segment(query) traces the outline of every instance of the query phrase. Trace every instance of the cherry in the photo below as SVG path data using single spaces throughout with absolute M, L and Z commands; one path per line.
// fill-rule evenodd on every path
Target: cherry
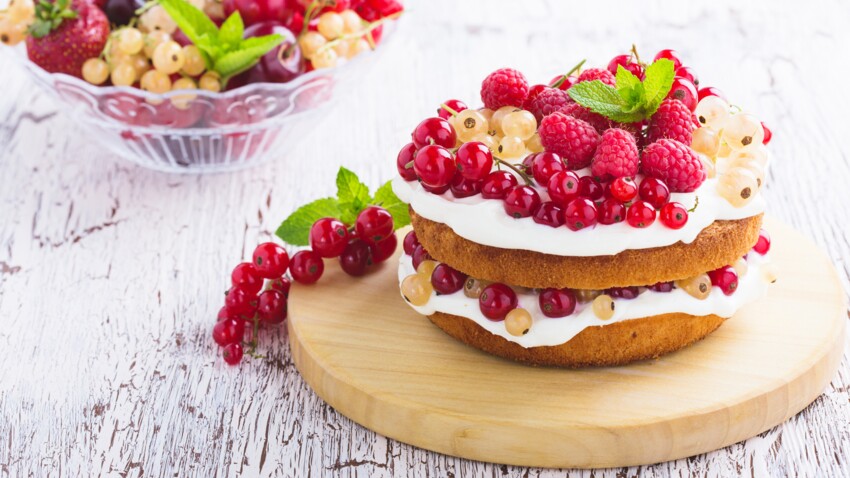
M 633 61 L 632 55 L 626 54 L 616 56 L 609 62 L 607 67 L 608 71 L 615 75 L 617 74 L 618 66 L 623 66 L 623 68 L 632 73 L 632 74 L 640 79 L 644 79 L 644 70 L 642 66 L 636 62 Z
M 413 143 L 420 148 L 433 144 L 447 148 L 454 148 L 456 144 L 457 138 L 456 133 L 450 124 L 447 120 L 439 117 L 434 117 L 423 120 L 415 129 L 412 134 Z
M 135 11 L 144 5 L 144 1 L 128 0 L 108 0 L 99 5 L 103 10 L 112 25 L 127 25 L 135 16 Z
M 232 343 L 234 344 L 229 344 L 223 347 L 222 352 L 222 356 L 225 362 L 229 365 L 236 365 L 240 363 L 243 357 L 243 346 L 239 343 Z
M 643 179 L 639 187 L 639 195 L 642 200 L 645 201 L 658 210 L 669 201 L 670 194 L 669 189 L 665 183 L 659 179 L 647 177 Z
M 293 256 L 290 271 L 294 280 L 302 284 L 308 285 L 317 282 L 323 274 L 324 268 L 324 264 L 322 258 L 316 253 L 310 250 L 304 250 L 298 252 Z
M 440 188 L 449 185 L 456 172 L 456 164 L 450 151 L 444 147 L 436 145 L 429 145 L 421 148 L 416 154 L 414 161 L 414 170 L 423 183 L 434 188 Z
M 620 287 L 610 288 L 605 291 L 608 295 L 614 298 L 620 298 L 630 300 L 635 298 L 639 295 L 640 291 L 638 287 L 632 286 L 627 287 Z
M 725 100 L 726 98 L 725 94 L 721 93 L 723 92 L 717 88 L 713 87 L 706 87 L 698 89 L 698 100 L 701 100 L 706 97 L 711 96 L 716 96 L 721 98 Z
M 688 80 L 696 86 L 698 87 L 699 81 L 695 71 L 693 68 L 686 66 L 682 66 L 675 71 L 675 77 L 683 78 Z
M 628 209 L 626 216 L 627 221 L 632 227 L 639 228 L 645 228 L 651 225 L 656 219 L 656 209 L 646 201 L 638 200 L 633 203 Z
M 414 269 L 418 269 L 421 263 L 426 260 L 433 260 L 433 259 L 425 248 L 420 244 L 415 249 L 412 255 L 412 264 Z
M 364 241 L 359 239 L 353 239 L 346 247 L 339 259 L 340 265 L 344 272 L 355 277 L 364 275 L 368 267 L 372 264 L 371 251 L 368 244 Z
M 674 71 L 680 68 L 682 65 L 679 55 L 675 50 L 669 49 L 665 49 L 660 51 L 655 55 L 654 60 L 658 60 L 662 58 L 670 60 L 674 63 Z
M 483 180 L 470 180 L 460 175 L 456 175 L 452 180 L 450 187 L 453 196 L 457 198 L 463 198 L 475 195 L 481 192 Z
M 771 245 L 771 241 L 770 236 L 766 230 L 762 229 L 761 228 L 757 242 L 753 247 L 754 251 L 761 255 L 765 255 L 769 252 Z
M 433 271 L 430 280 L 435 291 L 439 294 L 451 294 L 459 291 L 462 289 L 467 278 L 467 275 L 460 272 L 441 262 Z
M 365 241 L 372 244 L 380 242 L 390 236 L 393 231 L 393 219 L 391 214 L 384 208 L 377 206 L 369 206 L 359 213 L 355 222 L 355 229 L 358 236 Z
M 589 176 L 584 176 L 579 179 L 578 190 L 579 196 L 595 201 L 601 199 L 604 194 L 604 189 L 599 181 Z
M 411 142 L 402 147 L 398 154 L 396 163 L 399 174 L 405 181 L 413 181 L 417 179 L 417 176 L 412 163 L 416 154 L 417 150 L 416 146 Z
M 690 80 L 676 77 L 678 78 L 674 78 L 673 85 L 666 98 L 671 99 L 676 99 L 680 101 L 693 112 L 695 110 L 698 102 L 698 93 L 696 88 Z
M 536 223 L 546 225 L 552 227 L 559 227 L 563 225 L 565 220 L 562 208 L 552 201 L 548 201 L 540 204 L 540 205 L 534 212 L 532 217 Z
M 609 192 L 610 190 L 611 197 L 623 203 L 626 203 L 632 200 L 637 196 L 638 190 L 637 186 L 633 179 L 629 177 L 618 177 L 610 185 Z
M 669 202 L 661 208 L 659 216 L 661 222 L 670 229 L 680 229 L 685 226 L 688 220 L 688 212 L 683 205 L 677 202 Z
M 506 171 L 494 171 L 486 177 L 482 185 L 481 192 L 483 198 L 490 199 L 504 199 L 509 189 L 518 185 L 518 181 L 514 175 Z
M 285 0 L 223 0 L 223 5 L 226 17 L 229 17 L 233 12 L 238 10 L 245 25 L 253 25 L 260 22 L 271 21 L 283 21 L 292 15 L 292 9 L 289 5 L 289 1 Z
M 571 230 L 576 231 L 594 226 L 598 220 L 598 213 L 594 203 L 590 200 L 586 198 L 575 198 L 568 203 L 564 212 L 566 226 Z
M 766 145 L 771 141 L 772 137 L 772 133 L 770 129 L 768 128 L 764 122 L 761 122 L 764 132 L 763 144 Z
M 618 223 L 624 221 L 626 216 L 626 208 L 624 204 L 613 198 L 607 198 L 598 207 L 598 220 L 600 224 L 608 225 Z
M 536 182 L 541 185 L 547 185 L 552 176 L 558 172 L 565 171 L 566 167 L 560 156 L 554 153 L 548 152 L 542 152 L 535 154 L 531 162 L 531 172 Z
M 244 336 L 245 326 L 245 321 L 240 319 L 230 318 L 225 318 L 214 325 L 212 333 L 213 340 L 220 346 L 225 346 L 232 343 L 237 343 L 241 342 Z
M 524 185 L 522 186 L 515 186 L 508 190 L 504 200 L 504 208 L 507 214 L 517 219 L 531 216 L 540 204 L 540 197 L 536 190 L 529 186 Z
M 267 242 L 257 246 L 253 253 L 253 263 L 259 275 L 264 278 L 269 279 L 273 279 L 281 277 L 286 271 L 289 264 L 289 258 L 285 249 L 281 246 L 271 242 Z
M 280 324 L 287 318 L 287 300 L 283 293 L 276 290 L 266 290 L 260 294 L 258 299 L 257 316 L 264 322 L 271 324 Z
M 236 266 L 231 273 L 231 282 L 233 286 L 240 286 L 250 293 L 255 294 L 259 293 L 263 285 L 263 279 L 259 274 L 253 263 L 244 262 Z
M 726 296 L 732 295 L 736 290 L 738 286 L 738 275 L 733 267 L 728 265 L 710 272 L 708 274 L 713 286 L 719 287 Z
M 655 284 L 647 287 L 648 289 L 656 292 L 665 292 L 663 293 L 669 292 L 673 290 L 674 286 L 673 282 L 660 282 Z
M 538 299 L 540 309 L 545 316 L 551 318 L 559 318 L 567 316 L 574 312 L 577 302 L 575 294 L 571 289 L 560 289 L 548 288 L 540 292 Z
M 458 113 L 469 108 L 465 103 L 459 100 L 455 99 L 451 99 L 444 102 L 443 105 L 444 105 Z M 452 115 L 448 110 L 444 109 L 441 105 L 437 110 L 438 115 L 440 118 L 448 120 Z
M 404 252 L 408 255 L 412 255 L 416 247 L 420 245 L 417 237 L 415 231 L 409 231 L 405 236 L 403 243 L 403 248 Z
M 549 86 L 554 87 L 554 85 L 560 82 L 559 89 L 566 91 L 579 81 L 576 76 L 570 76 L 565 78 L 564 75 L 559 75 L 550 80 Z
M 563 206 L 579 195 L 579 179 L 576 173 L 572 171 L 562 171 L 556 173 L 551 176 L 547 184 L 547 189 L 551 199 L 555 202 Z
M 285 298 L 289 298 L 289 292 L 291 288 L 291 282 L 289 278 L 285 277 L 283 277 L 274 280 L 269 283 L 269 289 L 277 291 L 281 293 Z
M 249 38 L 275 34 L 280 35 L 283 39 L 282 43 L 261 57 L 258 63 L 240 75 L 247 84 L 266 82 L 271 83 L 285 83 L 295 79 L 306 72 L 306 63 L 294 34 L 284 24 L 274 21 L 268 21 L 255 24 L 247 28 L 244 33 L 244 38 Z
M 469 142 L 461 145 L 456 154 L 457 169 L 461 176 L 469 180 L 476 181 L 483 180 L 491 171 L 493 164 L 493 158 L 492 153 L 488 147 L 480 142 Z
M 393 234 L 385 239 L 375 244 L 368 244 L 371 252 L 372 260 L 375 264 L 383 262 L 392 256 L 396 249 L 398 244 L 397 237 Z
M 334 218 L 323 218 L 316 221 L 310 229 L 309 238 L 310 245 L 314 252 L 322 257 L 329 258 L 339 256 L 347 245 L 349 238 L 349 234 L 348 229 L 345 224 Z
M 225 307 L 232 313 L 244 317 L 249 317 L 253 315 L 256 308 L 256 302 L 257 297 L 256 293 L 251 293 L 242 287 L 233 287 L 226 293 L 225 300 Z
M 495 283 L 489 285 L 482 290 L 479 299 L 479 306 L 480 310 L 485 317 L 492 321 L 502 321 L 510 311 L 516 308 L 518 304 L 518 300 L 516 294 L 513 289 L 506 285 L 501 283 Z

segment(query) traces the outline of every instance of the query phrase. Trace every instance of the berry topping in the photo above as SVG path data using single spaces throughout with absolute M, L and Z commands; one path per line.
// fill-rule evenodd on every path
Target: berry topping
M 611 197 L 622 203 L 626 203 L 635 199 L 638 193 L 637 185 L 631 177 L 619 177 L 611 183 L 610 188 Z
M 669 202 L 670 191 L 666 184 L 661 180 L 654 178 L 644 178 L 640 184 L 639 189 L 639 198 L 646 202 L 656 209 L 659 209 Z
M 574 231 L 581 230 L 595 225 L 598 221 L 597 210 L 594 203 L 590 200 L 585 198 L 577 198 L 570 201 L 567 205 L 564 211 L 565 223 L 568 228 Z
M 543 185 L 548 185 L 550 179 L 555 173 L 563 171 L 566 169 L 562 160 L 557 154 L 549 152 L 542 152 L 531 155 L 531 173 L 538 184 Z
M 533 324 L 533 320 L 530 313 L 526 310 L 521 308 L 512 309 L 506 316 L 505 321 L 505 328 L 507 332 L 514 336 L 522 336 L 527 334 Z
M 252 294 L 257 294 L 262 289 L 263 283 L 263 279 L 255 267 L 252 263 L 245 262 L 236 266 L 231 273 L 231 279 L 232 285 L 240 287 Z
M 561 227 L 564 223 L 564 216 L 562 208 L 552 201 L 548 201 L 540 204 L 540 205 L 534 212 L 532 217 L 536 223 L 546 225 L 552 227 Z
M 646 202 L 641 200 L 637 200 L 628 209 L 626 217 L 627 221 L 632 227 L 639 228 L 645 228 L 651 225 L 656 220 L 656 211 L 653 206 Z
M 578 77 L 577 83 L 579 83 L 587 81 L 598 80 L 607 85 L 615 87 L 616 81 L 615 75 L 606 69 L 595 68 L 591 68 L 582 72 Z
M 403 243 L 403 247 L 404 253 L 408 255 L 412 255 L 416 247 L 420 245 L 417 237 L 414 231 L 409 231 L 405 236 Z
M 738 286 L 738 274 L 732 266 L 725 266 L 708 273 L 710 279 L 713 286 L 719 287 L 726 296 L 732 295 L 736 290 Z
M 598 220 L 600 224 L 607 225 L 618 223 L 624 221 L 626 216 L 626 208 L 624 204 L 613 198 L 607 198 L 598 206 Z
M 310 229 L 310 245 L 315 253 L 322 257 L 327 258 L 337 257 L 342 253 L 349 241 L 349 234 L 347 226 L 339 220 L 332 218 L 323 218 L 316 221 Z
M 559 110 L 572 102 L 566 92 L 559 89 L 548 87 L 544 87 L 543 91 L 539 92 L 532 100 L 527 100 L 524 108 L 532 113 L 539 123 L 544 117 Z
M 412 255 L 412 264 L 414 269 L 418 270 L 420 265 L 427 260 L 433 260 L 433 259 L 424 247 L 420 244 L 421 245 L 416 246 Z
M 543 118 L 538 132 L 540 136 L 541 142 L 545 149 L 558 155 L 565 160 L 569 169 L 580 169 L 589 166 L 599 143 L 600 137 L 594 128 L 586 122 L 560 112 L 557 112 Z
M 516 294 L 509 286 L 499 283 L 495 283 L 489 285 L 482 290 L 479 299 L 479 306 L 480 310 L 485 317 L 492 321 L 500 321 L 504 320 L 508 313 L 517 307 L 518 301 Z
M 356 239 L 352 239 L 346 246 L 339 258 L 339 262 L 341 267 L 344 272 L 351 276 L 358 277 L 366 273 L 368 266 L 372 265 L 371 251 L 368 244 L 364 240 Z
M 585 176 L 579 179 L 579 196 L 594 201 L 601 200 L 604 194 L 604 189 L 600 182 L 589 176 Z
M 546 85 L 538 84 L 530 87 L 522 106 L 522 109 L 526 110 L 531 111 L 530 105 L 537 97 L 541 93 L 545 90 L 550 87 Z
M 754 251 L 761 255 L 765 255 L 769 252 L 771 245 L 771 240 L 769 235 L 765 229 L 760 229 L 759 236 L 757 241 L 753 248 Z
M 539 195 L 535 189 L 529 186 L 522 186 L 515 186 L 509 189 L 506 194 L 504 200 L 504 208 L 507 214 L 515 218 L 530 217 L 539 206 L 541 202 Z
M 689 146 L 692 142 L 693 138 L 693 132 L 696 128 L 698 124 L 696 118 L 691 109 L 683 103 L 677 99 L 666 99 L 661 104 L 656 112 L 652 117 L 647 132 L 647 142 L 652 143 L 663 138 L 672 139 Z
M 483 180 L 470 180 L 460 175 L 456 175 L 452 180 L 450 187 L 451 192 L 454 197 L 459 198 L 469 197 L 480 193 L 483 184 Z
M 687 66 L 683 66 L 676 69 L 675 74 L 676 77 L 686 79 L 690 81 L 695 87 L 699 85 L 699 81 L 695 71 L 693 68 Z
M 398 242 L 396 235 L 392 234 L 389 237 L 375 244 L 369 244 L 369 246 L 373 263 L 377 264 L 385 261 L 391 257 L 397 248 Z
M 567 316 L 573 313 L 575 309 L 577 301 L 574 292 L 569 289 L 554 289 L 551 288 L 542 290 L 538 297 L 538 301 L 541 312 L 547 317 L 552 318 L 559 318 Z
M 488 175 L 485 179 L 481 189 L 482 198 L 491 199 L 504 199 L 509 189 L 511 189 L 518 184 L 517 178 L 512 174 L 506 171 L 494 171 Z
M 683 205 L 677 202 L 669 202 L 662 207 L 660 211 L 660 221 L 667 227 L 673 229 L 681 229 L 688 222 L 688 212 Z
M 675 99 L 681 101 L 690 111 L 694 111 L 697 105 L 698 99 L 698 95 L 697 90 L 692 81 L 685 78 L 680 78 L 678 77 L 674 79 L 672 87 L 666 99 Z
M 283 323 L 287 316 L 287 299 L 281 292 L 274 290 L 266 290 L 260 294 L 258 299 L 257 316 L 262 321 L 271 324 L 278 324 Z
M 444 147 L 436 145 L 429 145 L 421 148 L 417 153 L 414 160 L 414 169 L 422 183 L 433 188 L 437 188 L 448 187 L 456 171 L 456 164 L 450 151 Z
M 370 244 L 374 244 L 382 241 L 390 236 L 393 232 L 393 216 L 385 209 L 378 206 L 369 206 L 359 213 L 355 222 L 355 227 L 358 237 Z
M 413 181 L 417 179 L 416 173 L 413 167 L 412 161 L 413 162 L 417 149 L 414 143 L 411 142 L 405 145 L 398 153 L 396 166 L 400 176 L 407 181 Z
M 412 139 L 414 144 L 418 148 L 434 144 L 446 148 L 454 148 L 456 144 L 457 138 L 456 132 L 447 120 L 439 117 L 433 117 L 422 120 L 412 133 Z
M 267 242 L 257 246 L 253 253 L 253 263 L 255 268 L 260 276 L 267 279 L 275 279 L 281 277 L 286 271 L 289 265 L 289 258 L 285 249 L 281 246 L 275 243 Z
M 456 99 L 451 99 L 444 102 L 441 107 L 437 109 L 437 113 L 440 118 L 448 120 L 453 114 L 451 111 L 455 113 L 459 113 L 469 108 L 464 102 Z
M 605 180 L 612 178 L 620 178 L 626 176 L 635 176 L 638 171 L 639 154 L 635 138 L 632 134 L 622 129 L 612 128 L 604 132 L 592 160 L 591 169 L 593 176 Z
M 468 276 L 452 268 L 446 264 L 438 264 L 430 276 L 431 283 L 435 291 L 439 294 L 451 294 L 460 291 L 463 287 Z
M 643 173 L 648 176 L 663 180 L 672 192 L 692 192 L 705 180 L 707 174 L 703 163 L 692 149 L 678 141 L 667 139 L 661 139 L 645 147 L 641 159 Z
M 480 142 L 467 142 L 460 146 L 456 154 L 457 169 L 460 175 L 464 178 L 475 181 L 482 180 L 490 173 L 493 165 L 493 158 L 492 153 L 486 145 Z
M 297 253 L 293 256 L 290 269 L 290 273 L 295 281 L 307 285 L 312 284 L 318 281 L 322 276 L 324 269 L 324 264 L 321 256 L 310 250 L 304 250 Z
M 529 85 L 524 75 L 516 70 L 508 68 L 502 68 L 488 75 L 482 83 L 481 92 L 481 98 L 486 108 L 496 110 L 504 106 L 508 106 L 521 107 L 529 91 Z
M 547 188 L 551 199 L 559 205 L 564 206 L 573 199 L 579 196 L 579 179 L 575 172 L 571 171 L 560 171 L 551 176 L 547 184 Z

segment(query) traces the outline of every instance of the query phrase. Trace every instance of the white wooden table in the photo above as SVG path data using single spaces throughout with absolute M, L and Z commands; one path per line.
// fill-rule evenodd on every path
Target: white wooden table
M 850 115 L 850 90 L 847 85 L 850 5 L 839 0 L 798 2 L 670 2 L 663 5 L 646 2 L 474 1 L 432 0 L 412 3 L 402 32 L 356 95 L 342 100 L 305 143 L 281 154 L 280 161 L 243 172 L 198 177 L 160 174 L 135 167 L 94 146 L 83 131 L 10 64 L 0 64 L 0 322 L 0 476 L 434 476 L 557 476 L 565 472 L 478 463 L 432 453 L 384 438 L 349 421 L 322 402 L 303 382 L 291 361 L 284 332 L 269 333 L 261 340 L 269 358 L 230 368 L 223 363 L 209 333 L 231 270 L 300 203 L 333 192 L 333 177 L 341 160 L 374 186 L 392 177 L 394 156 L 414 124 L 451 96 L 477 102 L 478 81 L 494 68 L 513 65 L 541 83 L 585 57 L 598 65 L 635 42 L 647 57 L 662 47 L 676 48 L 702 75 L 703 83 L 721 87 L 733 101 L 763 117 L 773 130 L 775 160 L 766 192 L 772 214 L 794 225 L 820 245 L 833 259 L 846 289 L 850 291 L 850 156 L 847 131 Z M 846 356 L 840 372 L 821 398 L 789 422 L 743 443 L 697 457 L 645 467 L 600 471 L 572 471 L 573 476 L 850 475 L 850 365 Z

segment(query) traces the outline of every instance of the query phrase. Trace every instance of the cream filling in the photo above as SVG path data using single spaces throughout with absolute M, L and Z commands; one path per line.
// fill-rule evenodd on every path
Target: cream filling
M 589 303 L 577 305 L 574 313 L 564 318 L 548 318 L 540 312 L 537 294 L 532 290 L 517 290 L 519 307 L 526 309 L 532 315 L 533 323 L 528 333 L 522 336 L 514 336 L 507 332 L 504 321 L 495 322 L 488 319 L 480 312 L 478 300 L 466 296 L 462 290 L 452 294 L 442 295 L 433 294 L 424 306 L 410 306 L 420 314 L 429 315 L 438 312 L 464 317 L 473 321 L 489 332 L 526 348 L 565 344 L 587 327 L 601 326 L 632 319 L 644 318 L 669 313 L 683 313 L 695 316 L 716 315 L 727 319 L 742 307 L 766 295 L 769 283 L 763 278 L 762 270 L 770 262 L 768 257 L 752 252 L 748 256 L 748 271 L 739 281 L 738 289 L 728 297 L 716 286 L 705 300 L 699 300 L 678 287 L 667 293 L 646 290 L 634 299 L 615 299 L 615 312 L 613 317 L 607 320 L 601 320 L 593 312 Z M 410 255 L 402 255 L 399 266 L 399 284 L 407 276 L 415 273 Z

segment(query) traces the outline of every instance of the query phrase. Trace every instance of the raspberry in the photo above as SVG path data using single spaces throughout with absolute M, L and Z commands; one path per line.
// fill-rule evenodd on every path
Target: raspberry
M 485 79 L 482 83 L 481 92 L 481 97 L 485 107 L 494 110 L 504 106 L 510 106 L 521 107 L 529 91 L 529 86 L 527 81 L 523 74 L 516 70 L 507 68 L 503 68 L 495 71 L 489 75 Z
M 685 145 L 690 146 L 692 139 L 692 134 L 697 125 L 696 117 L 686 105 L 677 99 L 667 99 L 662 102 L 658 109 L 651 118 L 647 133 L 647 142 L 652 143 L 663 138 L 675 140 Z
M 695 152 L 689 147 L 677 141 L 669 139 L 661 139 L 646 147 L 643 151 L 641 158 L 641 167 L 644 174 L 650 177 L 659 179 L 665 182 L 671 192 L 692 192 L 706 179 L 705 167 Z
M 554 112 L 559 110 L 572 102 L 566 92 L 559 89 L 547 87 L 532 99 L 526 102 L 524 108 L 532 113 L 537 120 L 538 124 L 546 116 Z
M 555 112 L 543 118 L 538 132 L 543 146 L 546 150 L 560 155 L 566 162 L 569 169 L 580 169 L 589 166 L 599 143 L 600 136 L 592 126 L 586 122 L 559 112 Z
M 627 177 L 632 177 L 637 174 L 639 157 L 635 137 L 627 131 L 617 128 L 611 128 L 604 132 L 592 162 L 592 175 L 602 180 L 608 180 L 612 178 Z
M 611 72 L 606 69 L 592 68 L 584 71 L 579 75 L 578 80 L 579 83 L 585 81 L 599 80 L 608 85 L 613 87 L 616 83 L 616 78 Z
M 599 114 L 593 112 L 577 103 L 569 103 L 560 109 L 559 111 L 565 114 L 589 123 L 599 134 L 612 127 L 613 122 L 607 118 Z

